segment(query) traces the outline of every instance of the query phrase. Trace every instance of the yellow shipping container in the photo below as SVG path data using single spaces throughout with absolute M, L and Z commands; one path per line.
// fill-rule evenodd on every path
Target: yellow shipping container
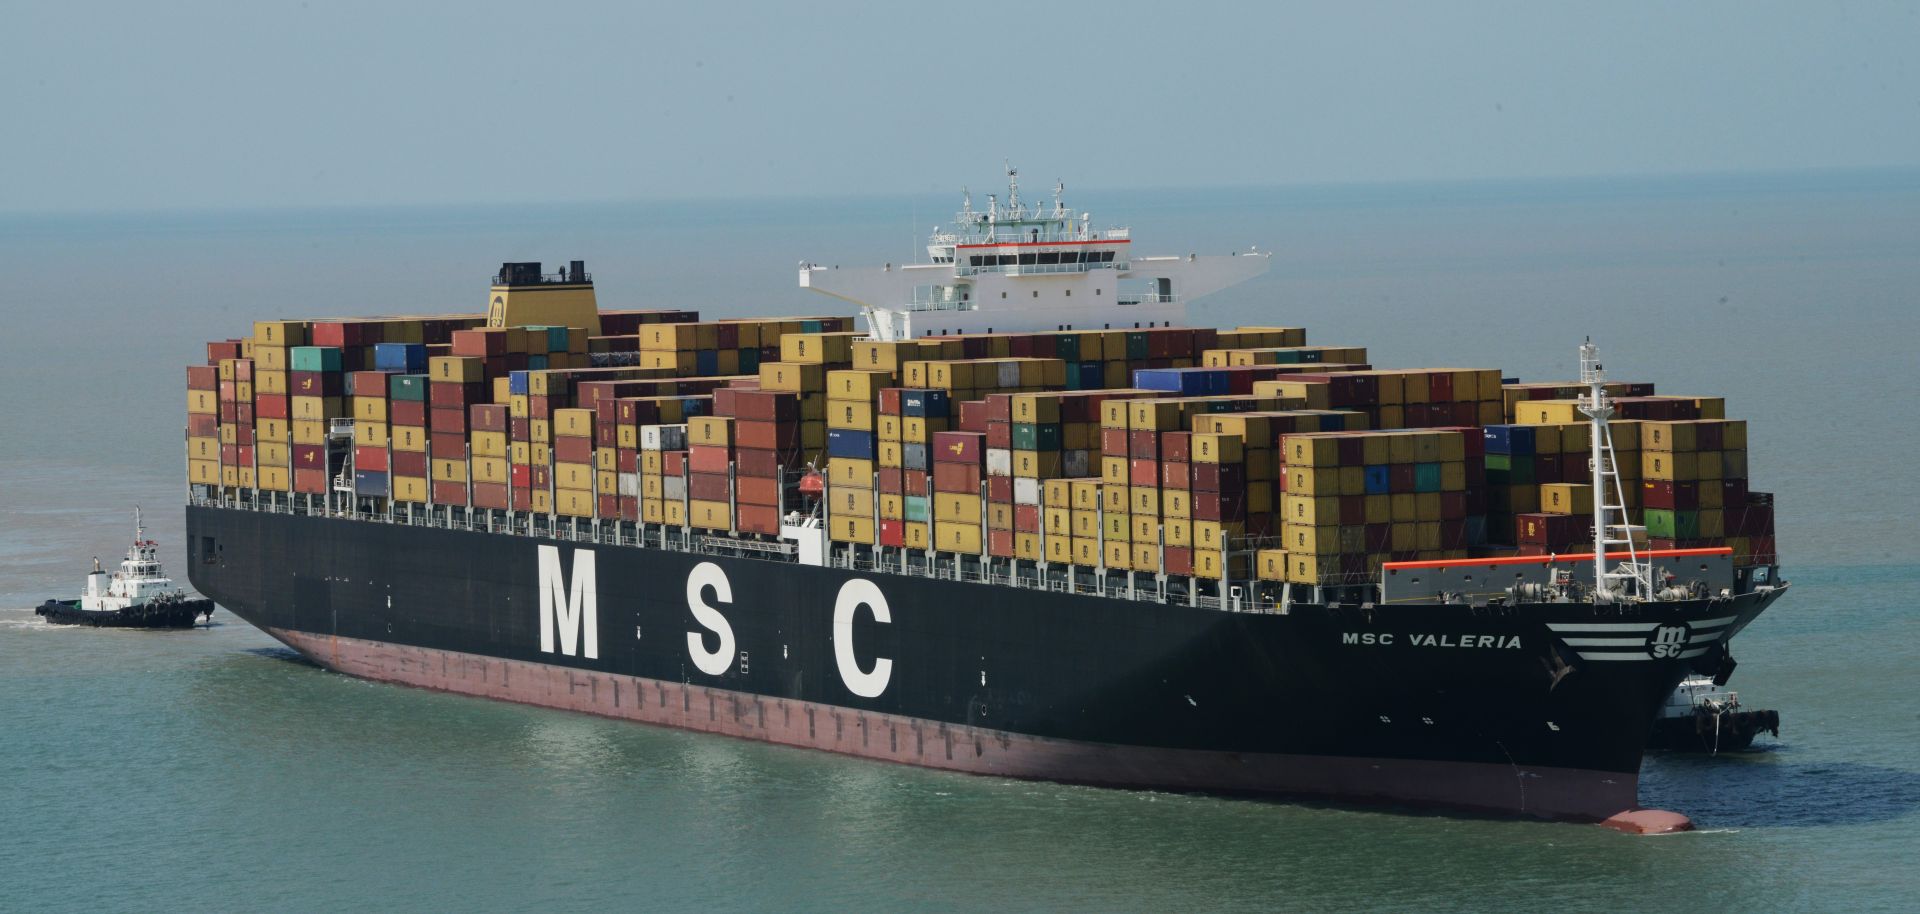
M 1131 515 L 1124 513 L 1108 511 L 1103 514 L 1101 520 L 1103 527 L 1100 538 L 1111 541 L 1127 542 L 1131 540 L 1132 532 Z
M 1567 515 L 1591 515 L 1594 511 L 1593 488 L 1590 484 L 1552 483 L 1540 485 L 1540 510 L 1545 513 Z
M 485 363 L 482 358 L 461 356 L 436 356 L 429 359 L 429 376 L 431 381 L 449 383 L 472 383 L 484 381 Z
M 1064 454 L 1059 451 L 1042 451 L 1014 450 L 1013 455 L 1013 476 L 1023 478 L 1037 478 L 1041 479 L 1058 478 L 1064 474 Z
M 1073 554 L 1073 542 L 1071 538 L 1054 536 L 1050 533 L 1044 543 L 1044 556 L 1047 563 L 1070 564 L 1074 563 Z
M 1304 496 L 1288 494 L 1282 500 L 1282 521 L 1288 524 L 1304 524 L 1312 526 L 1338 525 L 1339 521 L 1339 498 Z
M 352 415 L 356 423 L 365 421 L 384 422 L 388 421 L 388 401 L 382 397 L 357 396 L 352 398 Z
M 868 431 L 873 430 L 876 412 L 873 403 L 850 400 L 830 399 L 827 403 L 827 424 L 828 428 Z
M 831 369 L 827 375 L 827 394 L 830 399 L 864 401 L 872 402 L 878 398 L 880 389 L 891 386 L 894 379 L 894 373 L 890 371 L 863 369 Z
M 471 462 L 471 469 L 473 480 L 478 483 L 506 484 L 510 479 L 510 465 L 506 459 L 496 456 L 474 457 Z
M 833 486 L 849 486 L 865 488 L 871 488 L 874 484 L 875 462 L 871 460 L 835 457 L 828 460 L 828 483 Z
M 258 488 L 273 491 L 291 491 L 293 474 L 286 466 L 261 466 L 258 470 Z M 230 474 L 232 478 L 228 485 L 239 485 L 238 474 L 236 467 L 226 467 L 223 471 L 223 480 Z M 413 479 L 423 490 L 425 485 L 424 480 Z
M 692 445 L 720 447 L 731 447 L 734 440 L 733 421 L 731 417 L 703 416 L 689 419 L 687 423 L 687 440 Z
M 931 548 L 938 551 L 968 553 L 980 553 L 982 544 L 982 528 L 977 524 L 942 521 L 936 521 L 933 525 L 933 543 Z
M 1286 551 L 1299 554 L 1324 555 L 1337 554 L 1342 551 L 1340 527 L 1331 525 L 1315 526 L 1288 523 L 1282 527 L 1282 540 Z
M 1642 425 L 1642 450 L 1665 452 L 1689 452 L 1697 450 L 1698 424 L 1690 421 L 1644 421 Z
M 412 426 L 391 426 L 389 430 L 391 435 L 391 447 L 395 450 L 414 452 L 425 452 L 428 446 L 428 436 L 424 428 Z M 299 436 L 299 423 L 295 422 L 296 441 Z
M 830 538 L 836 541 L 872 544 L 876 541 L 874 521 L 870 516 L 844 516 L 836 514 L 829 521 Z
M 780 342 L 781 362 L 801 364 L 849 364 L 852 358 L 851 345 L 854 338 L 863 334 L 856 332 L 832 332 L 828 333 L 794 333 L 783 336 Z
M 728 501 L 710 500 L 689 500 L 686 505 L 688 513 L 687 525 L 698 528 L 717 530 L 726 530 L 731 528 L 733 521 Z
M 1237 435 L 1232 435 L 1205 433 L 1192 434 L 1190 458 L 1192 462 L 1208 464 L 1228 464 L 1244 462 L 1244 441 Z
M 191 459 L 188 462 L 188 480 L 190 484 L 221 485 L 221 467 L 217 460 Z
M 1641 462 L 1642 478 L 1651 480 L 1670 481 L 1694 481 L 1699 478 L 1698 465 L 1698 454 L 1691 452 L 1672 452 L 1643 449 Z
M 1583 417 L 1578 411 L 1577 400 L 1526 400 L 1515 403 L 1515 423 L 1525 425 L 1564 425 L 1579 422 Z
M 953 522 L 978 526 L 982 517 L 982 501 L 980 496 L 954 493 L 937 493 L 933 497 L 933 517 L 936 522 Z
M 830 492 L 829 514 L 836 518 L 843 516 L 857 516 L 871 518 L 875 510 L 875 491 L 868 488 L 847 485 L 833 487 Z
M 189 460 L 212 460 L 217 461 L 221 458 L 220 449 L 220 440 L 216 437 L 191 437 L 187 439 Z
M 1106 566 L 1113 569 L 1126 570 L 1132 570 L 1133 545 L 1129 542 L 1110 540 L 1104 543 L 1104 558 Z
M 775 391 L 805 393 L 824 391 L 825 387 L 826 367 L 819 364 L 795 364 L 783 362 L 760 365 L 759 376 L 762 389 Z
M 261 442 L 255 446 L 255 462 L 261 466 L 287 467 L 291 465 L 291 447 L 288 443 L 280 442 Z
M 467 461 L 452 459 L 439 458 L 431 460 L 431 476 L 434 481 L 445 482 L 465 483 L 467 479 Z
M 1339 465 L 1338 442 L 1335 438 L 1316 435 L 1297 435 L 1284 438 L 1283 442 L 1286 453 L 1286 462 L 1289 466 L 1332 467 Z
M 594 469 L 590 464 L 568 463 L 558 463 L 553 466 L 554 485 L 558 488 L 592 491 L 594 485 Z
M 1287 552 L 1279 549 L 1266 549 L 1256 552 L 1255 577 L 1261 580 L 1281 582 L 1286 580 Z
M 509 442 L 505 432 L 473 431 L 470 440 L 471 453 L 477 457 L 506 457 L 510 454 Z
M 1286 558 L 1287 566 L 1286 580 L 1292 583 L 1309 584 L 1319 583 L 1323 578 L 1336 578 L 1340 573 L 1340 558 L 1332 556 L 1303 555 L 1288 553 Z
M 295 444 L 308 445 L 323 445 L 327 444 L 328 424 L 325 420 L 295 420 L 291 423 L 292 429 L 292 439 Z
M 187 390 L 187 410 L 189 414 L 217 415 L 219 411 L 218 392 L 205 390 Z
M 428 500 L 429 482 L 426 477 L 396 476 L 390 478 L 394 500 L 417 503 L 424 503 Z
M 592 437 L 594 433 L 594 410 L 585 408 L 563 408 L 553 410 L 550 426 L 550 430 L 553 435 L 576 437 Z

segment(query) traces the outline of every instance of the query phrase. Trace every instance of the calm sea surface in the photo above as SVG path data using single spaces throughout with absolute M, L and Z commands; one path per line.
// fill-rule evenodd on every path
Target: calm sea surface
M 503 260 L 585 258 L 607 306 L 686 306 L 719 316 L 834 312 L 834 301 L 795 288 L 795 264 L 908 262 L 931 225 L 949 218 L 955 195 L 577 207 L 0 217 L 0 907 L 0 911 L 198 910 L 1361 910 L 1920 910 L 1920 628 L 1911 597 L 1920 575 L 1920 175 L 1909 174 L 1188 192 L 1070 192 L 1068 202 L 1133 228 L 1142 253 L 1274 250 L 1271 274 L 1194 307 L 1195 323 L 1304 324 L 1313 343 L 1365 345 L 1381 366 L 1490 366 L 1530 380 L 1573 376 L 1578 341 L 1591 333 L 1615 378 L 1655 380 L 1663 392 L 1728 395 L 1731 414 L 1751 420 L 1753 487 L 1779 494 L 1780 546 L 1797 591 L 1736 640 L 1742 698 L 1783 712 L 1783 735 L 1742 756 L 1649 758 L 1642 800 L 1694 815 L 1699 833 L 1636 839 L 1592 828 L 1033 784 L 940 773 L 356 681 L 315 669 L 225 612 L 211 628 L 173 634 L 44 627 L 26 606 L 76 590 L 90 556 L 118 557 L 139 503 L 169 562 L 181 567 L 182 371 L 209 338 L 245 335 L 253 318 L 480 311 L 491 271 Z

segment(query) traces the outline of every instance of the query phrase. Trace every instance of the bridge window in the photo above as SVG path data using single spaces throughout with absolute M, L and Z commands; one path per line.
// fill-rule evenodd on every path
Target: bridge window
M 1020 265 L 1035 265 L 1037 262 L 1037 255 L 1034 253 L 1023 253 L 1018 256 L 1018 261 Z
M 1040 252 L 1038 255 L 1038 264 L 1043 265 L 1056 265 L 1060 263 L 1061 255 L 1057 252 Z
M 1080 262 L 1082 257 L 1081 252 L 1077 251 L 1066 251 L 1059 254 L 1061 264 L 1076 264 Z
M 998 265 L 1005 266 L 1015 265 L 1017 258 L 1013 255 L 999 255 L 997 259 Z

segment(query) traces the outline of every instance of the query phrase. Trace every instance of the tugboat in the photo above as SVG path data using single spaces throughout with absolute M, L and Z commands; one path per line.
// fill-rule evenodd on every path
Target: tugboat
M 158 543 L 146 537 L 138 508 L 136 508 L 136 534 L 119 571 L 110 574 L 103 570 L 97 557 L 79 600 L 48 599 L 35 610 L 51 624 L 91 625 L 97 627 L 190 628 L 201 618 L 210 619 L 214 606 L 212 599 L 188 596 L 165 575 L 157 555 Z
M 1724 751 L 1735 752 L 1749 748 L 1756 735 L 1763 729 L 1777 738 L 1779 730 L 1779 712 L 1772 710 L 1747 710 L 1742 707 L 1737 692 L 1728 690 L 1710 676 L 1691 676 L 1682 681 L 1670 697 L 1654 723 L 1649 741 L 1649 748 L 1713 754 Z

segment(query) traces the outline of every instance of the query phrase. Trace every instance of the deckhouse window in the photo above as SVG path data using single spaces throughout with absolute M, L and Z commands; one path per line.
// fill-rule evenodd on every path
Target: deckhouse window
M 1057 265 L 1060 261 L 1061 256 L 1059 252 L 1042 252 L 1038 254 L 1038 264 L 1043 265 Z

